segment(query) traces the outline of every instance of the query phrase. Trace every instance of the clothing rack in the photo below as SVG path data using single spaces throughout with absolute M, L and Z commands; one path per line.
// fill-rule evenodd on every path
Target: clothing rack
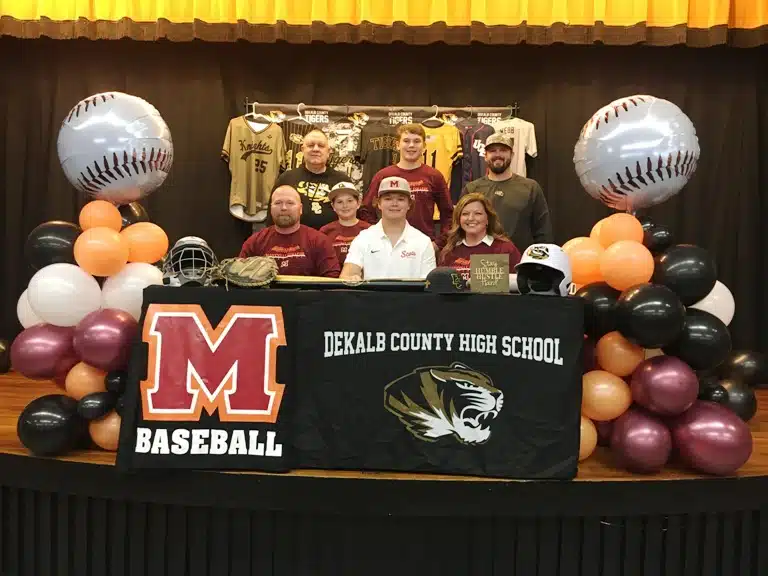
M 352 105 L 307 105 L 303 103 L 296 104 L 262 103 L 252 101 L 246 96 L 244 100 L 245 114 L 267 111 L 293 112 L 300 116 L 302 110 L 319 110 L 342 115 L 346 115 L 357 112 L 378 112 L 382 113 L 399 112 L 430 116 L 436 113 L 461 113 L 471 116 L 476 114 L 505 112 L 508 118 L 518 118 L 521 110 L 517 101 L 505 106 L 485 107 L 462 106 L 464 107 L 431 105 L 423 106 L 374 106 Z

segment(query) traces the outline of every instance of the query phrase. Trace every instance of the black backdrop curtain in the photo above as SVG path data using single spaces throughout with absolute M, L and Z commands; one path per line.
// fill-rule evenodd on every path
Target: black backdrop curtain
M 594 223 L 609 212 L 583 192 L 572 166 L 573 147 L 584 122 L 601 106 L 619 97 L 642 92 L 671 100 L 691 117 L 700 139 L 702 160 L 692 180 L 682 194 L 647 214 L 671 226 L 679 241 L 700 244 L 716 254 L 720 278 L 734 293 L 737 310 L 731 327 L 735 346 L 768 349 L 768 296 L 763 288 L 768 272 L 768 228 L 764 224 L 768 215 L 764 192 L 768 183 L 768 164 L 761 162 L 768 152 L 767 50 L 579 46 L 487 46 L 323 45 L 182 43 L 121 41 L 64 41 L 0 38 L 0 260 L 0 336 L 13 337 L 19 330 L 14 304 L 32 275 L 22 256 L 25 237 L 38 223 L 52 219 L 74 220 L 85 199 L 73 192 L 59 167 L 55 143 L 61 119 L 79 99 L 99 91 L 120 90 L 145 98 L 159 109 L 171 129 L 175 146 L 174 165 L 166 183 L 145 201 L 152 219 L 166 230 L 171 241 L 190 234 L 205 237 L 220 257 L 235 255 L 249 231 L 227 213 L 228 172 L 218 157 L 228 120 L 243 113 L 243 97 L 264 102 L 298 102 L 321 104 L 484 106 L 520 102 L 520 117 L 535 123 L 540 157 L 529 162 L 530 172 L 542 185 L 549 202 L 558 243 L 589 232 Z

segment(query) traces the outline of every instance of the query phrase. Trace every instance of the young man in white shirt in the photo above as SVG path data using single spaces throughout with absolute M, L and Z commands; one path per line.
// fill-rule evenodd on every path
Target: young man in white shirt
M 351 280 L 395 278 L 406 279 L 424 279 L 430 271 L 436 267 L 434 247 L 430 238 L 425 234 L 409 224 L 407 220 L 408 212 L 413 203 L 409 182 L 402 177 L 389 177 L 381 180 L 377 192 L 376 203 L 381 213 L 381 218 L 378 223 L 362 231 L 351 243 L 340 277 Z

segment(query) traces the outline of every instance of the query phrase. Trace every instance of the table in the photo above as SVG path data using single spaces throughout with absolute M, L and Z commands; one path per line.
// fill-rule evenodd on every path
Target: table
M 30 381 L 11 373 L 0 377 L 0 572 L 11 575 L 141 575 L 238 576 L 246 574 L 335 576 L 402 573 L 566 576 L 610 574 L 668 576 L 710 574 L 721 576 L 760 576 L 768 570 L 768 390 L 757 391 L 760 411 L 750 424 L 755 440 L 755 452 L 735 478 L 710 478 L 691 474 L 672 466 L 656 476 L 635 476 L 614 467 L 609 453 L 601 448 L 580 466 L 574 481 L 522 481 L 442 475 L 312 470 L 298 470 L 283 474 L 181 470 L 171 475 L 146 471 L 127 475 L 116 472 L 114 453 L 87 449 L 58 459 L 31 458 L 15 436 L 16 418 L 26 404 L 40 395 L 61 392 L 50 382 Z

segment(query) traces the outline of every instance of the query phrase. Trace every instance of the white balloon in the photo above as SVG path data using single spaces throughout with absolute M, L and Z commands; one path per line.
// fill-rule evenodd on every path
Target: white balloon
M 40 269 L 30 280 L 27 291 L 27 296 L 30 305 L 35 314 L 44 322 L 63 327 L 74 326 L 87 315 L 101 308 L 101 290 L 96 279 L 78 266 L 67 263 L 55 263 Z
M 716 281 L 715 285 L 708 295 L 698 302 L 692 305 L 691 308 L 698 309 L 709 313 L 717 317 L 727 326 L 731 323 L 735 313 L 735 300 L 730 290 L 720 281 Z
M 644 352 L 644 358 L 647 359 L 658 356 L 660 356 L 664 355 L 664 353 L 662 349 L 645 349 Z
M 39 318 L 30 305 L 28 298 L 28 291 L 26 288 L 18 299 L 16 310 L 18 319 L 23 328 L 26 329 L 32 326 L 43 323 L 43 320 Z
M 666 100 L 647 95 L 634 95 L 613 101 L 596 112 L 584 126 L 574 149 L 574 166 L 582 185 L 592 197 L 617 210 L 632 211 L 664 202 L 682 189 L 695 171 L 700 155 L 700 148 L 695 128 L 686 114 L 676 105 Z
M 102 289 L 102 307 L 118 309 L 128 312 L 138 321 L 140 317 L 143 301 L 143 289 L 151 285 L 161 285 L 163 281 L 163 274 L 161 270 L 151 264 L 143 263 L 129 263 L 118 273 L 106 279 Z
M 170 130 L 156 108 L 141 98 L 119 92 L 106 92 L 90 96 L 74 106 L 62 123 L 58 136 L 57 149 L 60 163 L 67 178 L 74 187 L 96 198 L 111 201 L 117 204 L 127 204 L 145 196 L 161 185 L 167 176 L 173 162 L 173 146 Z

